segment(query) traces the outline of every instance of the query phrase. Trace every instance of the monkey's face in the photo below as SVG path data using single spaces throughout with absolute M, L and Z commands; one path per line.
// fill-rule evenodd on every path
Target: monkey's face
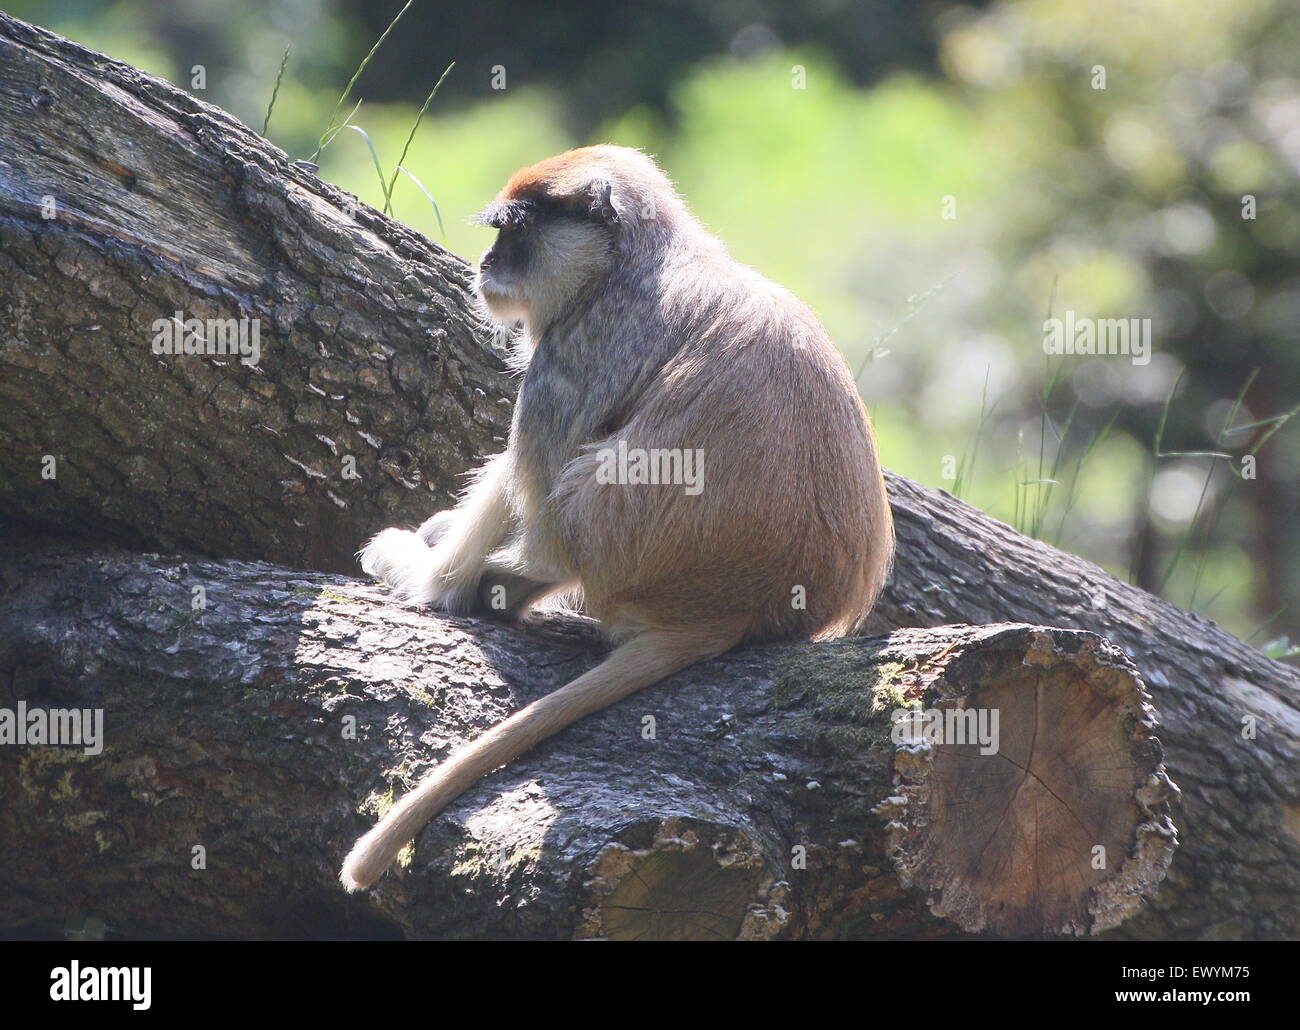
M 612 220 L 592 211 L 587 204 L 579 205 L 541 196 L 535 199 L 498 202 L 487 209 L 479 220 L 498 229 L 497 240 L 481 257 L 474 287 L 492 317 L 507 325 L 522 321 L 535 330 L 545 325 L 565 310 L 584 287 L 608 275 L 613 258 Z

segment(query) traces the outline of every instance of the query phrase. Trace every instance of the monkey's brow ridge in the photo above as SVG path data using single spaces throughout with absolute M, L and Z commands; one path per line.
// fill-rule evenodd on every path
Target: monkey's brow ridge
M 535 201 L 513 200 L 495 202 L 489 205 L 474 221 L 495 228 L 520 225 L 537 215 L 541 206 Z

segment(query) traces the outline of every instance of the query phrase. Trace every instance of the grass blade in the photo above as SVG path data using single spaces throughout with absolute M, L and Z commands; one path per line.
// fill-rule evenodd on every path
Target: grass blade
M 455 66 L 454 60 L 443 72 L 426 98 L 411 129 L 389 183 L 386 197 L 385 214 L 391 213 L 391 196 L 396 183 L 398 172 L 405 171 L 404 165 L 409 149 L 423 117 L 443 82 Z M 432 197 L 417 180 L 417 184 L 423 190 L 432 202 Z M 439 212 L 438 219 L 441 229 L 442 221 Z M 412 175 L 405 173 L 415 181 Z M 434 203 L 435 212 L 438 206 Z
M 337 115 L 348 98 L 353 87 L 380 47 L 414 0 L 408 0 L 385 29 L 356 70 L 341 95 L 331 115 L 328 126 L 318 142 L 317 148 L 310 161 L 315 163 L 326 143 L 326 138 L 334 128 Z
M 349 127 L 352 119 L 363 102 L 359 99 L 354 107 L 342 124 L 334 128 L 324 140 L 322 145 L 321 150 L 330 145 L 340 132 L 345 128 Z M 317 156 L 321 153 L 318 149 Z
M 408 177 L 425 196 L 433 207 L 438 222 L 440 234 L 446 239 L 445 229 L 439 207 L 431 192 L 410 171 L 403 167 L 399 166 L 397 170 Z
M 385 180 L 377 152 L 369 135 L 359 126 L 349 124 L 342 127 L 357 132 L 365 141 L 370 153 L 379 181 L 381 192 L 385 192 L 385 205 L 387 206 L 387 197 Z
M 261 133 L 265 138 L 269 123 L 286 68 L 291 51 L 291 43 L 285 49 L 265 116 Z

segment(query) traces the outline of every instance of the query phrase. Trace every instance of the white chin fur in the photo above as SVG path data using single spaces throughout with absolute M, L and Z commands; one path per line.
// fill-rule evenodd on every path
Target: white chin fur
M 511 295 L 485 282 L 480 282 L 478 290 L 479 297 L 491 317 L 499 323 L 508 325 L 525 319 L 527 312 L 527 306 Z
M 371 539 L 359 554 L 361 566 L 366 573 L 382 580 L 402 599 L 422 603 L 431 603 L 435 598 L 436 565 L 432 551 L 415 532 L 393 528 L 384 530 Z

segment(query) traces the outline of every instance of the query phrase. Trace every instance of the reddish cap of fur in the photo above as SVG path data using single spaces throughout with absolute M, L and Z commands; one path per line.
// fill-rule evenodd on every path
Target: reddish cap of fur
M 544 197 L 565 197 L 581 190 L 604 158 L 607 162 L 620 148 L 605 146 L 588 146 L 567 151 L 520 170 L 513 175 L 499 194 L 498 200 L 504 202 L 534 200 Z

